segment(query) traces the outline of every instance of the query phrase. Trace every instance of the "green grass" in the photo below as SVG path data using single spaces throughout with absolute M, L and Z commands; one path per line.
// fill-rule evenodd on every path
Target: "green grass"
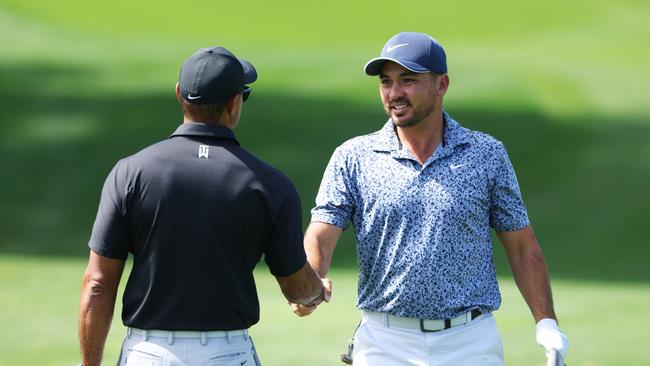
M 259 65 L 261 77 L 257 87 L 296 93 L 323 93 L 372 98 L 375 88 L 361 73 L 361 66 L 379 51 L 388 37 L 404 29 L 428 32 L 441 40 L 447 48 L 452 85 L 448 99 L 450 103 L 479 104 L 498 107 L 527 106 L 555 114 L 579 114 L 588 111 L 634 114 L 647 113 L 646 95 L 650 77 L 650 49 L 643 47 L 650 32 L 650 4 L 643 1 L 552 1 L 522 4 L 511 0 L 488 4 L 477 0 L 467 1 L 461 5 L 450 3 L 433 4 L 423 0 L 410 3 L 413 8 L 431 10 L 392 9 L 396 6 L 388 1 L 331 2 L 317 9 L 307 2 L 248 2 L 223 8 L 220 4 L 205 0 L 188 2 L 184 6 L 200 9 L 185 13 L 174 3 L 120 0 L 104 4 L 69 0 L 48 3 L 20 0 L 2 0 L 0 4 L 0 40 L 9 45 L 1 58 L 24 66 L 58 63 L 84 71 L 73 76 L 84 91 L 105 90 L 125 92 L 163 90 L 176 77 L 180 63 L 196 48 L 220 42 Z M 44 85 L 62 91 L 59 85 Z
M 198 47 L 222 44 L 255 63 L 260 75 L 236 133 L 243 145 L 287 173 L 301 192 L 305 221 L 331 151 L 347 138 L 379 129 L 385 119 L 377 98 L 377 79 L 364 77 L 361 70 L 366 61 L 377 54 L 388 37 L 401 30 L 424 31 L 441 40 L 447 50 L 452 84 L 445 100 L 447 110 L 464 125 L 490 133 L 505 142 L 518 174 L 533 223 L 549 263 L 560 322 L 572 341 L 570 365 L 640 365 L 650 363 L 650 354 L 642 342 L 650 338 L 648 310 L 650 303 L 650 249 L 646 233 L 650 178 L 650 67 L 650 48 L 644 46 L 650 33 L 650 4 L 646 1 L 549 1 L 541 3 L 467 1 L 463 3 L 416 1 L 408 8 L 393 2 L 372 1 L 312 3 L 295 1 L 231 3 L 196 1 L 182 3 L 119 0 L 108 3 L 72 1 L 0 0 L 0 169 L 0 322 L 6 334 L 0 343 L 0 364 L 66 365 L 78 360 L 75 316 L 88 239 L 104 177 L 117 160 L 169 135 L 182 118 L 172 92 L 181 62 Z M 252 330 L 266 365 L 335 364 L 359 316 L 354 306 L 356 260 L 351 232 L 344 234 L 334 258 L 335 299 L 312 317 L 298 320 L 287 309 L 272 278 L 262 270 L 259 277 L 263 321 Z M 502 249 L 495 249 L 495 259 L 502 282 L 504 306 L 497 314 L 509 365 L 542 365 L 542 351 L 535 345 L 532 320 L 511 281 Z M 107 359 L 115 358 L 123 332 L 117 320 L 107 348 Z
M 0 304 L 0 321 L 6 333 L 0 345 L 0 365 L 72 365 L 79 359 L 76 335 L 76 314 L 81 276 L 85 266 L 83 258 L 57 259 L 46 257 L 9 257 L 0 257 L 0 286 L 3 300 Z M 650 318 L 643 316 L 650 305 L 650 284 L 626 285 L 564 280 L 555 280 L 554 291 L 563 330 L 569 335 L 571 342 L 569 364 L 590 366 L 611 365 L 643 365 L 650 359 L 650 353 L 645 345 L 650 327 Z M 263 265 L 256 273 L 262 307 L 261 321 L 250 330 L 265 365 L 298 365 L 308 363 L 313 366 L 338 364 L 338 355 L 343 352 L 360 316 L 354 308 L 356 292 L 356 274 L 355 270 L 335 269 L 331 274 L 334 286 L 334 295 L 330 304 L 323 305 L 311 317 L 299 318 L 291 313 L 275 281 Z M 504 304 L 495 315 L 502 335 L 507 365 L 544 365 L 544 352 L 535 343 L 533 321 L 512 280 L 507 278 L 500 278 Z M 104 363 L 110 365 L 116 360 L 126 330 L 121 324 L 118 308 L 106 348 Z

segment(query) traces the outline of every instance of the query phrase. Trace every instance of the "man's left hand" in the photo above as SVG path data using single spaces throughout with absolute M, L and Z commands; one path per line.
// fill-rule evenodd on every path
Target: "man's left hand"
M 563 359 L 566 358 L 569 346 L 568 338 L 562 333 L 557 324 L 557 320 L 546 318 L 539 321 L 536 325 L 536 339 L 538 344 L 545 348 L 547 355 L 553 349 L 558 351 L 561 355 Z

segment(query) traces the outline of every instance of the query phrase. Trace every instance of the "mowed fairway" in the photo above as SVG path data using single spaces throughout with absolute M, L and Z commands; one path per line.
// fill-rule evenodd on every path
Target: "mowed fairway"
M 477 0 L 460 3 L 409 2 L 409 7 L 380 1 L 310 3 L 253 1 L 230 6 L 200 0 L 183 3 L 120 0 L 104 3 L 72 1 L 0 0 L 0 244 L 0 365 L 69 365 L 79 361 L 75 321 L 81 278 L 87 254 L 87 242 L 105 175 L 117 160 L 169 135 L 182 119 L 172 92 L 181 62 L 197 48 L 219 43 L 255 63 L 260 75 L 236 132 L 243 146 L 287 173 L 301 191 L 305 223 L 325 166 L 333 149 L 349 137 L 377 130 L 386 120 L 377 97 L 378 80 L 363 76 L 362 67 L 394 33 L 405 30 L 424 31 L 439 39 L 446 46 L 452 84 L 445 100 L 447 110 L 465 126 L 491 133 L 506 144 L 520 181 L 529 212 L 549 264 L 560 323 L 572 342 L 568 365 L 650 365 L 650 265 L 650 241 L 646 233 L 650 195 L 650 47 L 650 4 L 646 1 L 548 1 L 540 4 L 509 1 L 486 4 Z M 336 365 L 358 321 L 353 233 L 348 231 L 338 245 L 331 276 L 334 282 L 334 300 L 310 317 L 300 320 L 289 311 L 273 278 L 262 265 L 257 274 L 263 320 L 251 330 L 265 365 Z M 507 365 L 544 365 L 543 351 L 535 344 L 533 321 L 512 281 L 502 249 L 496 244 L 495 255 L 505 301 L 496 315 L 503 336 Z M 106 365 L 114 364 L 124 332 L 118 310 L 106 350 Z
M 0 304 L 0 323 L 9 330 L 2 338 L 0 345 L 0 365 L 73 365 L 79 358 L 76 335 L 76 308 L 78 301 L 79 280 L 84 266 L 83 259 L 1 257 L 0 262 L 0 286 L 3 300 Z M 572 338 L 571 365 L 646 365 L 648 358 L 647 340 L 650 318 L 638 315 L 647 311 L 650 286 L 646 284 L 606 284 L 594 282 L 555 280 L 554 288 L 563 327 Z M 346 269 L 335 269 L 331 275 L 334 286 L 333 300 L 306 319 L 296 317 L 283 299 L 275 281 L 265 268 L 257 271 L 256 276 L 261 299 L 262 320 L 250 331 L 265 365 L 336 365 L 359 319 L 359 312 L 353 308 L 356 291 L 356 272 Z M 501 277 L 501 283 L 504 305 L 496 314 L 505 347 L 507 365 L 545 365 L 543 351 L 534 344 L 534 326 L 528 311 L 511 279 Z M 113 364 L 119 353 L 120 344 L 126 332 L 120 321 L 118 308 L 106 348 L 105 364 Z

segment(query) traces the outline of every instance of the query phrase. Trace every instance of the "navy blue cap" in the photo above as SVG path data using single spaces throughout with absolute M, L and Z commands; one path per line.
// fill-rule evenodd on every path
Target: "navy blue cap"
M 185 61 L 180 71 L 179 84 L 182 97 L 188 102 L 194 104 L 207 104 L 223 102 L 233 95 L 242 92 L 246 84 L 253 83 L 257 78 L 257 73 L 252 64 L 245 60 L 239 59 L 226 49 L 222 47 L 211 47 L 200 49 Z
M 392 37 L 383 47 L 380 57 L 374 58 L 367 63 L 364 70 L 367 75 L 375 76 L 380 74 L 383 63 L 387 61 L 391 61 L 396 63 L 413 72 L 420 73 L 434 72 L 440 74 L 447 73 L 446 56 L 444 49 L 437 41 L 428 35 L 422 33 L 408 32 L 402 32 Z

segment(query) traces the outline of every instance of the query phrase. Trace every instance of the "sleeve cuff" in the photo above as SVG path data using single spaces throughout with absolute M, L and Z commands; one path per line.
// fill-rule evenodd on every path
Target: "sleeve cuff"
M 88 246 L 92 251 L 101 256 L 119 260 L 126 260 L 128 257 L 128 252 L 124 253 L 119 253 L 115 251 L 111 251 L 96 244 L 92 242 L 89 242 Z
M 349 220 L 342 218 L 338 216 L 324 213 L 313 213 L 311 218 L 311 222 L 320 222 L 329 224 L 337 226 L 343 230 L 347 230 L 349 224 Z

